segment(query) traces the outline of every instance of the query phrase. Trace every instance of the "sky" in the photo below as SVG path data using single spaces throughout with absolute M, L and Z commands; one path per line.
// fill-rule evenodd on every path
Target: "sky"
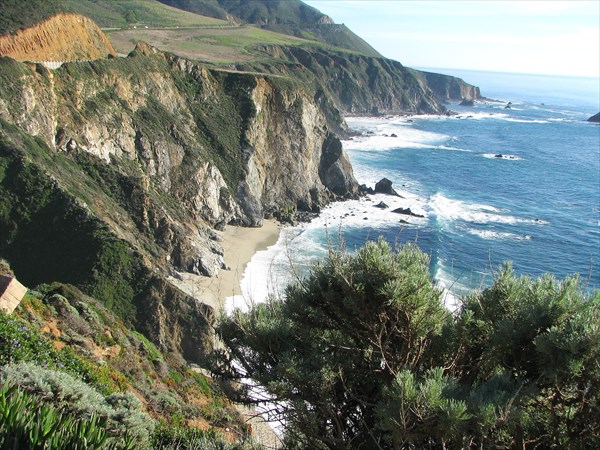
M 397 60 L 407 66 L 417 68 L 444 68 L 571 76 L 600 77 L 600 0 L 543 1 L 539 0 L 469 0 L 465 1 L 443 0 L 303 0 L 333 18 L 335 22 L 345 24 L 384 56 Z

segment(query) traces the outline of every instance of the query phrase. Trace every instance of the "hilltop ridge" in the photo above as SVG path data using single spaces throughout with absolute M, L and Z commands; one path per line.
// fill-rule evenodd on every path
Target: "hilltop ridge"
M 212 17 L 259 26 L 263 29 L 307 39 L 317 40 L 333 46 L 338 47 L 372 56 L 381 56 L 374 48 L 344 25 L 336 24 L 332 18 L 324 14 L 317 9 L 306 4 L 299 0 L 272 1 L 256 0 L 158 0 L 161 2 L 181 9 Z

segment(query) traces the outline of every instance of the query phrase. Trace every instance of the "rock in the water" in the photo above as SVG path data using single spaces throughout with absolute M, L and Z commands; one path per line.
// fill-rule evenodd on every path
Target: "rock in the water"
M 600 123 L 600 112 L 587 119 L 588 122 L 599 123 Z
M 360 193 L 364 193 L 372 195 L 376 193 L 375 192 L 373 188 L 369 187 L 365 184 L 363 184 L 359 186 L 359 191 Z
M 496 158 L 503 158 L 503 155 L 501 154 L 497 154 L 493 156 Z
M 375 192 L 377 193 L 381 193 L 391 195 L 399 196 L 399 195 L 392 187 L 392 181 L 386 178 L 382 178 L 379 182 L 376 183 L 375 188 Z
M 505 109 L 512 109 L 511 107 L 512 103 L 513 102 L 508 102 L 504 108 Z
M 410 216 L 423 218 L 425 216 L 418 214 L 414 213 L 410 208 L 398 208 L 392 211 L 392 212 L 396 213 Z
M 471 107 L 474 106 L 474 100 L 470 99 L 463 99 L 460 103 L 459 105 L 462 106 L 467 106 Z
M 375 206 L 375 207 L 383 209 L 386 209 L 390 207 L 385 203 L 382 201 L 376 205 Z

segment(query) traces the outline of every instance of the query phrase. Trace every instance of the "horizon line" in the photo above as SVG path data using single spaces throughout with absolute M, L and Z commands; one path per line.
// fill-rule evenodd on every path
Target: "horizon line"
M 550 77 L 575 78 L 596 79 L 600 79 L 600 74 L 596 75 L 585 75 L 563 74 L 538 73 L 532 72 L 514 72 L 503 70 L 470 69 L 468 68 L 435 67 L 415 66 L 411 66 L 405 65 L 405 67 L 410 67 L 418 70 L 427 71 L 435 70 L 437 74 L 441 70 L 449 70 L 477 72 L 494 74 L 523 75 L 535 76 Z

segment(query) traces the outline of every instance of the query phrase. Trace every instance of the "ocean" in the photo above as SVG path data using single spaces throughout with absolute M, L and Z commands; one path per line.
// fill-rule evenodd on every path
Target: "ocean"
M 361 134 L 342 143 L 352 162 L 357 180 L 372 187 L 383 177 L 388 178 L 401 197 L 376 194 L 356 201 L 335 203 L 324 209 L 320 216 L 309 224 L 284 228 L 276 245 L 255 255 L 247 268 L 242 281 L 242 296 L 229 299 L 227 309 L 262 301 L 269 295 L 280 295 L 285 285 L 303 276 L 315 258 L 322 258 L 331 246 L 342 244 L 350 251 L 381 235 L 392 244 L 414 242 L 431 257 L 430 275 L 446 293 L 445 300 L 451 308 L 459 296 L 492 284 L 494 271 L 509 260 L 517 274 L 535 277 L 548 272 L 559 279 L 578 272 L 586 289 L 600 289 L 600 126 L 585 120 L 600 111 L 600 81 L 595 79 L 434 69 L 426 69 L 459 77 L 481 88 L 481 94 L 491 100 L 478 102 L 472 107 L 449 104 L 448 108 L 458 113 L 454 116 L 370 117 L 347 117 L 348 128 Z M 423 217 L 401 215 L 391 211 L 401 207 Z M 390 207 L 385 210 L 375 207 L 381 200 Z

